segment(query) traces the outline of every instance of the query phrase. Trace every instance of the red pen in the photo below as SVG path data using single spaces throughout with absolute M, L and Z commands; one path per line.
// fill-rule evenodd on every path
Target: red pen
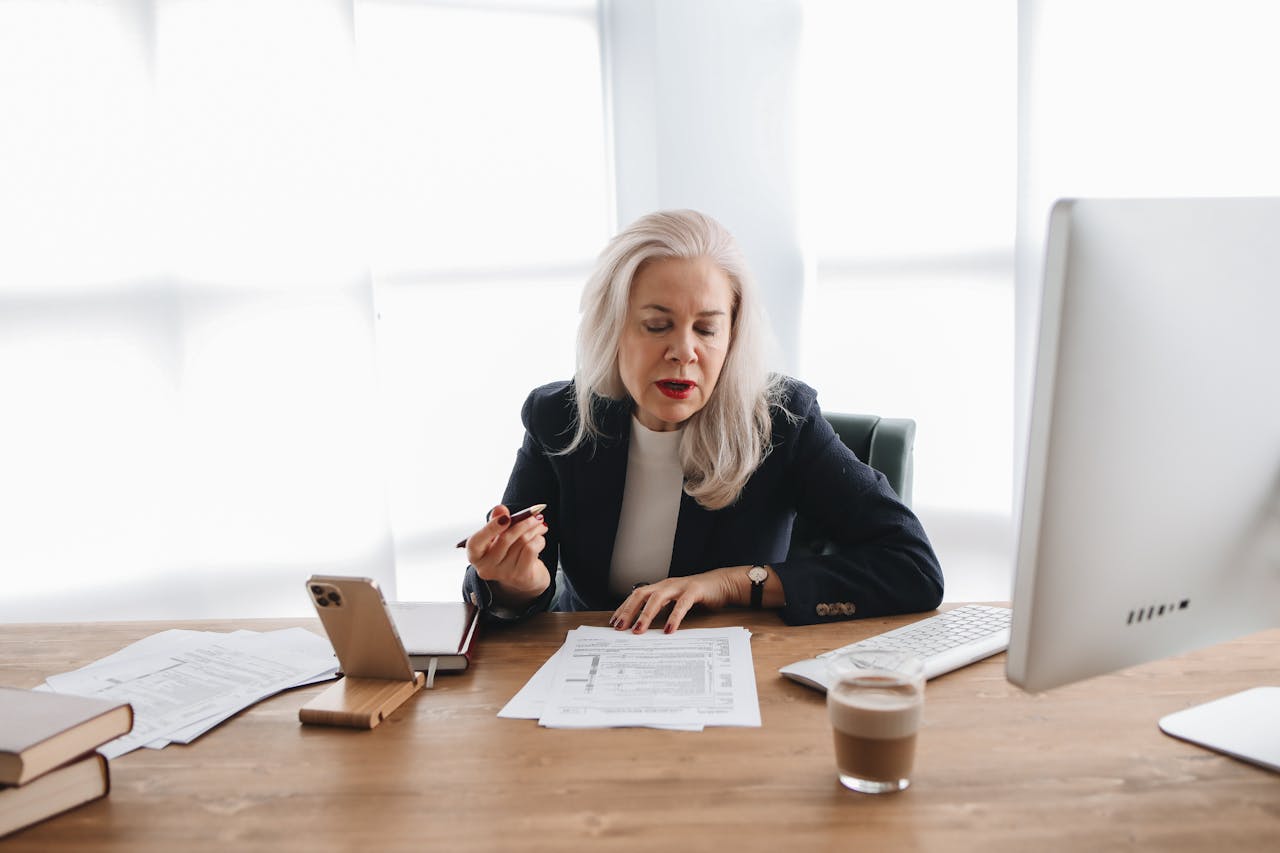
M 511 516 L 508 525 L 517 523 L 526 519 L 533 515 L 540 513 L 548 506 L 544 503 L 540 503 L 531 506 Z M 456 548 L 464 548 L 467 543 L 468 539 L 464 539 L 457 544 Z

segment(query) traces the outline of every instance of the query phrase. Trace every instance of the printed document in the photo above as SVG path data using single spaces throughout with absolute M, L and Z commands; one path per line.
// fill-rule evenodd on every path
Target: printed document
M 538 717 L 543 726 L 563 728 L 641 726 L 697 730 L 706 725 L 760 726 L 760 715 L 748 632 L 745 628 L 683 629 L 671 634 L 654 631 L 639 635 L 602 627 L 582 627 L 569 632 L 564 645 L 499 714 L 505 717 Z
M 337 665 L 328 641 L 300 627 L 268 632 L 238 631 L 226 634 L 175 629 L 154 634 L 79 670 L 48 677 L 46 689 L 131 703 L 135 712 L 133 731 L 104 745 L 98 750 L 110 759 L 141 747 L 160 748 L 172 742 L 187 743 L 241 710 L 284 689 L 335 677 Z

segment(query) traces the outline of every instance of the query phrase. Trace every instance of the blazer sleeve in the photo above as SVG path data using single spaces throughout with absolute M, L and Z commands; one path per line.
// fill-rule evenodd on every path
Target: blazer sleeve
M 474 566 L 468 565 L 463 584 L 463 599 L 473 602 L 483 613 L 483 618 L 490 621 L 516 621 L 551 608 L 555 595 L 559 544 L 556 515 L 560 504 L 559 481 L 549 460 L 546 446 L 539 436 L 539 423 L 544 420 L 540 409 L 547 402 L 540 388 L 530 394 L 522 408 L 521 418 L 525 428 L 525 434 L 503 496 L 503 504 L 514 512 L 536 503 L 547 503 L 544 513 L 549 530 L 545 536 L 546 545 L 540 557 L 552 577 L 547 590 L 522 613 L 494 606 L 493 595 L 488 583 L 478 575 Z
M 942 600 L 944 580 L 939 562 L 919 520 L 897 497 L 884 476 L 856 458 L 822 416 L 814 394 L 797 414 L 801 417 L 788 457 L 789 469 L 786 479 L 796 511 L 819 524 L 836 546 L 833 554 L 790 558 L 773 566 L 782 582 L 787 600 L 780 617 L 789 624 L 804 624 L 936 609 Z

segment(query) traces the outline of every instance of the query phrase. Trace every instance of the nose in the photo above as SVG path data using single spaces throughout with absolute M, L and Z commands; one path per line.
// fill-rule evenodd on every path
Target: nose
M 694 363 L 698 360 L 695 335 L 691 330 L 678 335 L 671 340 L 667 352 L 667 359 L 679 364 L 687 364 Z

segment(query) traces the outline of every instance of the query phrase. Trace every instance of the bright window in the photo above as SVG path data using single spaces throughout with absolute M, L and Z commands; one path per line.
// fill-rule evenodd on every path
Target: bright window
M 520 439 L 519 403 L 531 386 L 571 372 L 577 290 L 607 233 L 605 150 L 594 2 L 317 2 L 313 0 L 67 0 L 0 3 L 0 393 L 6 408 L 0 420 L 0 620 L 286 615 L 310 612 L 301 582 L 316 571 L 372 575 L 397 595 L 393 524 L 405 597 L 456 598 L 465 561 L 451 546 L 499 498 Z
M 500 499 L 524 431 L 518 417 L 524 397 L 534 386 L 573 374 L 578 295 L 594 260 L 609 235 L 606 153 L 598 31 L 593 3 L 480 6 L 368 2 L 357 5 L 356 40 L 366 115 L 363 171 L 371 201 L 367 224 L 373 273 L 389 502 L 395 533 L 400 595 L 406 598 L 438 599 L 459 596 L 465 560 L 454 544 L 484 522 L 484 513 Z
M 914 502 L 948 572 L 948 598 L 1003 597 L 1007 580 L 1011 467 L 1014 233 L 1017 172 L 1017 9 L 1013 0 L 961 3 L 936 0 L 830 2 L 805 3 L 801 120 L 802 226 L 810 268 L 801 338 L 801 369 L 828 410 L 913 418 L 918 423 Z

